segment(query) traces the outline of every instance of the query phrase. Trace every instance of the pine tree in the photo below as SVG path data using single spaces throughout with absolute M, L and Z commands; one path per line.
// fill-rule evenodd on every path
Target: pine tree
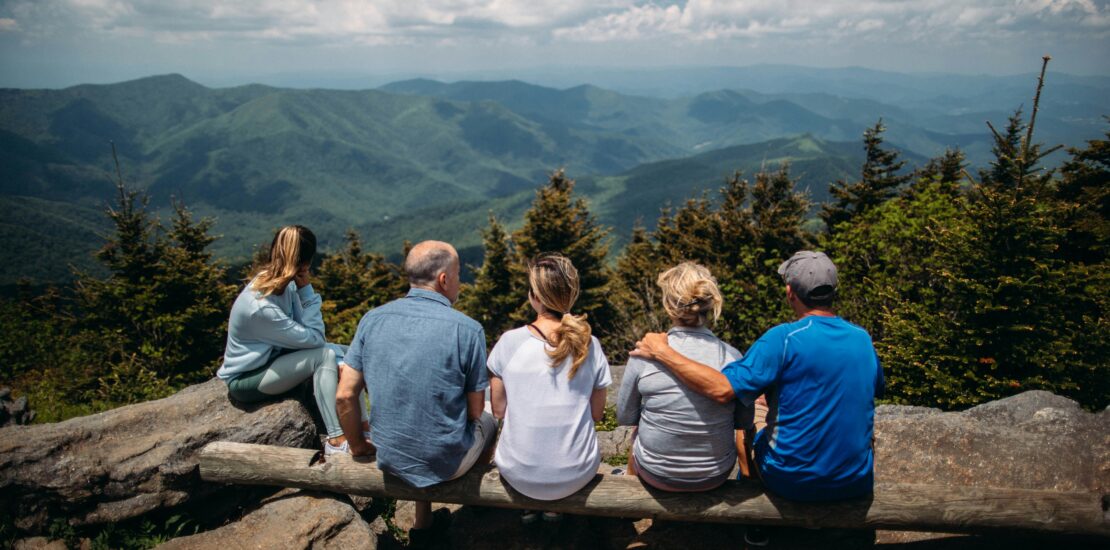
M 882 135 L 886 129 L 881 119 L 875 125 L 864 132 L 864 143 L 866 158 L 861 170 L 861 180 L 854 182 L 839 180 L 829 187 L 830 194 L 836 199 L 835 203 L 823 205 L 821 215 L 830 233 L 836 232 L 838 225 L 875 207 L 896 194 L 897 189 L 912 179 L 910 174 L 898 175 L 906 162 L 898 159 L 898 150 L 884 148 Z
M 504 228 L 491 212 L 489 216 L 489 227 L 482 231 L 484 252 L 483 264 L 475 270 L 475 280 L 462 291 L 458 304 L 459 309 L 482 324 L 485 331 L 488 346 L 492 346 L 502 333 L 513 327 L 513 315 L 522 305 L 518 302 L 521 292 L 517 287 L 520 281 L 515 275 L 513 263 L 517 261 Z
M 656 328 L 660 322 L 669 323 L 659 307 L 659 298 L 655 288 L 655 277 L 664 270 L 683 261 L 694 261 L 707 266 L 717 279 L 725 299 L 725 309 L 715 328 L 718 335 L 743 349 L 768 328 L 787 319 L 789 315 L 783 299 L 782 283 L 775 270 L 778 264 L 794 252 L 809 245 L 801 226 L 809 204 L 804 196 L 794 191 L 795 181 L 789 177 L 789 165 L 783 165 L 777 172 L 758 172 L 753 186 L 737 172 L 729 177 L 719 191 L 720 201 L 714 205 L 706 195 L 690 199 L 675 211 L 664 210 L 653 233 L 637 235 L 618 263 L 618 278 L 624 303 L 633 303 L 641 313 L 628 323 Z
M 399 266 L 388 261 L 381 255 L 363 251 L 360 236 L 353 228 L 346 231 L 346 246 L 342 251 L 325 257 L 317 271 L 318 289 L 324 300 L 322 308 L 330 342 L 350 343 L 361 317 L 369 310 L 404 295 L 407 287 Z
M 1073 396 L 1089 407 L 1105 407 L 1107 396 L 1105 321 L 1106 298 L 1089 290 L 1110 281 L 1103 271 L 1065 261 L 1058 252 L 1067 234 L 1060 201 L 1052 194 L 1051 171 L 1042 169 L 1038 163 L 1050 150 L 1032 142 L 1035 115 L 1026 123 L 1017 115 L 1011 117 L 1004 133 L 995 132 L 995 157 L 990 170 L 981 173 L 983 181 L 973 186 L 955 218 L 931 235 L 936 252 L 928 267 L 929 284 L 934 290 L 927 300 L 902 299 L 893 301 L 883 320 L 887 333 L 878 348 L 887 364 L 916 366 L 917 372 L 894 381 L 895 394 L 910 402 L 956 407 L 970 405 L 1031 389 L 1041 389 Z M 1038 109 L 1040 85 L 1032 113 Z
M 1108 261 L 1107 253 L 1110 248 L 1110 130 L 1104 139 L 1089 140 L 1085 149 L 1073 148 L 1068 150 L 1070 157 L 1061 168 L 1062 178 L 1055 191 L 1055 198 L 1064 204 L 1064 224 L 1067 234 L 1059 252 L 1060 256 L 1071 262 L 1094 265 Z
M 965 178 L 966 157 L 961 150 L 948 148 L 941 156 L 932 159 L 915 174 L 913 182 L 907 190 L 907 195 L 910 195 L 922 186 L 935 182 L 942 184 L 952 195 L 958 192 L 960 184 Z
M 85 403 L 99 409 L 164 396 L 177 388 L 210 377 L 222 354 L 227 313 L 235 289 L 224 283 L 225 267 L 213 262 L 207 248 L 215 239 L 208 234 L 213 220 L 194 221 L 188 209 L 175 202 L 173 223 L 168 231 L 146 212 L 147 196 L 127 188 L 120 181 L 116 205 L 107 212 L 116 229 L 96 255 L 111 272 L 105 280 L 86 273 L 78 273 L 74 288 L 73 316 L 67 346 L 76 351 L 80 364 L 58 364 L 52 383 L 67 393 L 66 399 L 74 403 Z
M 527 279 L 524 271 L 528 260 L 543 252 L 558 252 L 568 257 L 578 270 L 581 292 L 573 312 L 587 314 L 589 322 L 599 338 L 605 337 L 615 315 L 610 299 L 610 270 L 606 263 L 608 230 L 599 225 L 583 199 L 573 197 L 574 182 L 560 169 L 550 175 L 549 184 L 538 189 L 531 207 L 525 214 L 525 223 L 512 237 L 517 256 L 516 270 L 519 283 L 515 287 L 517 304 L 521 304 L 516 315 L 516 321 L 525 321 L 533 315 L 527 303 Z

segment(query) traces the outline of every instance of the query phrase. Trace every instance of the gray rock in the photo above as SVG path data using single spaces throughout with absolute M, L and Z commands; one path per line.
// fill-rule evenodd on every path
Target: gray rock
M 1008 398 L 984 404 L 962 412 L 941 413 L 910 411 L 905 407 L 878 407 L 875 426 L 876 478 L 877 482 L 932 484 L 955 486 L 996 487 L 1065 491 L 1087 491 L 1105 494 L 1110 486 L 1110 423 L 1106 412 L 1095 414 L 1083 411 L 1074 401 L 1042 391 L 1030 391 Z
M 612 383 L 608 388 L 608 391 L 606 397 L 606 405 L 616 407 L 618 395 L 626 365 L 610 365 L 610 371 Z
M 207 443 L 222 440 L 307 448 L 315 443 L 316 427 L 308 409 L 294 398 L 248 406 L 230 403 L 224 382 L 214 379 L 206 383 L 192 386 L 168 398 L 127 406 L 102 413 L 51 424 L 0 428 L 0 513 L 13 519 L 16 527 L 25 532 L 40 532 L 55 518 L 63 518 L 75 525 L 116 522 L 156 510 L 205 499 L 219 492 L 221 505 L 250 496 L 250 491 L 203 483 L 199 479 L 195 452 Z
M 344 496 L 291 490 L 281 492 L 261 502 L 258 507 L 234 522 L 216 529 L 190 536 L 173 539 L 157 547 L 163 550 L 187 549 L 194 550 L 226 550 L 242 548 L 325 549 L 377 549 L 377 536 Z
M 11 425 L 23 425 L 30 424 L 34 419 L 36 415 L 35 411 L 30 408 L 27 397 L 23 396 L 13 400 L 11 397 L 11 388 L 0 388 L 0 427 Z
M 15 541 L 12 547 L 13 550 L 68 550 L 65 541 L 58 539 L 50 539 L 46 537 L 33 537 L 29 538 L 21 539 Z
M 597 432 L 600 453 L 603 461 L 608 461 L 611 457 L 623 455 L 625 458 L 631 449 L 631 443 L 632 427 L 626 426 L 619 426 L 612 431 Z

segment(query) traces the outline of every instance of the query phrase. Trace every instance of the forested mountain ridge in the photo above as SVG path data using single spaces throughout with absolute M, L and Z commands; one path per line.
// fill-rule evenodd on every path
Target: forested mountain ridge
M 316 228 L 326 249 L 338 246 L 347 227 L 363 231 L 368 249 L 396 255 L 403 241 L 448 235 L 463 248 L 476 249 L 486 213 L 491 210 L 510 225 L 517 224 L 532 191 L 554 169 L 565 168 L 606 224 L 615 226 L 618 245 L 625 240 L 635 218 L 650 226 L 660 207 L 718 186 L 728 174 L 789 160 L 813 200 L 821 201 L 828 183 L 855 172 L 862 150 L 857 141 L 863 129 L 882 116 L 890 128 L 888 139 L 913 163 L 947 146 L 960 146 L 971 155 L 987 150 L 988 135 L 981 121 L 951 126 L 966 134 L 937 131 L 958 114 L 908 110 L 869 99 L 815 93 L 769 94 L 744 90 L 717 90 L 676 98 L 636 97 L 585 84 L 561 90 L 517 81 L 443 83 L 429 80 L 403 81 L 375 90 L 286 89 L 260 85 L 210 89 L 176 74 L 106 85 L 83 85 L 60 90 L 0 90 L 0 245 L 16 256 L 0 272 L 0 282 L 10 283 L 23 276 L 42 281 L 66 280 L 70 264 L 94 268 L 90 255 L 105 227 L 101 210 L 113 194 L 116 169 L 110 143 L 115 143 L 124 180 L 150 194 L 152 208 L 168 217 L 171 197 L 217 220 L 215 252 L 220 257 L 240 262 L 279 225 L 296 221 Z M 1060 122 L 1044 111 L 1038 130 L 1050 135 Z M 902 121 L 941 120 L 918 127 Z

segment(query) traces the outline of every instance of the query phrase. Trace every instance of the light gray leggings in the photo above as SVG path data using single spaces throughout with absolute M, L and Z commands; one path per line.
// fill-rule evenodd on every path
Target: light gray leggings
M 336 397 L 338 386 L 338 369 L 336 348 L 342 349 L 346 347 L 330 344 L 323 347 L 294 351 L 280 355 L 264 367 L 243 374 L 228 383 L 229 393 L 238 401 L 253 402 L 285 393 L 312 376 L 315 398 L 329 438 L 337 437 L 344 434 L 336 411 Z M 366 411 L 365 393 L 359 401 L 363 422 L 368 419 Z

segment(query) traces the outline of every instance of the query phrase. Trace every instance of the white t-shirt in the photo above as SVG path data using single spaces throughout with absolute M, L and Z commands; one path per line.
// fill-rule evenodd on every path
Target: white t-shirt
M 594 477 L 600 464 L 600 455 L 590 407 L 590 397 L 594 390 L 605 388 L 611 384 L 609 366 L 598 340 L 592 337 L 588 355 L 572 380 L 567 377 L 572 360 L 568 358 L 555 369 L 546 351 L 550 346 L 523 327 L 504 333 L 492 350 L 487 363 L 489 370 L 503 382 L 507 398 L 505 417 L 494 459 L 502 477 L 515 489 L 526 496 L 540 500 L 560 499 L 578 491 Z

